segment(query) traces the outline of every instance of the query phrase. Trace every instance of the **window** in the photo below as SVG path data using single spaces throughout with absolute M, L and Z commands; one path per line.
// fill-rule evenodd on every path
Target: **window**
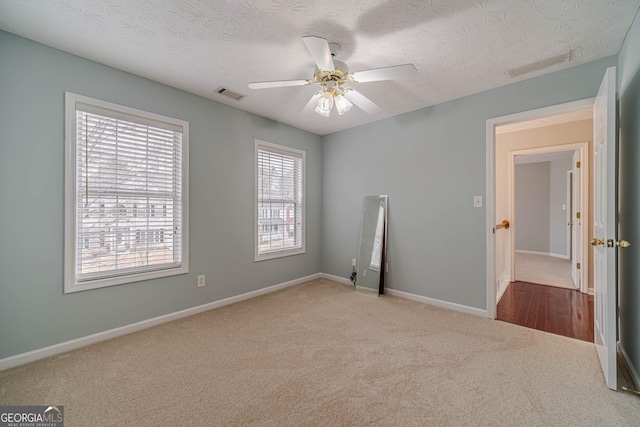
M 66 139 L 65 176 L 66 194 L 65 217 L 65 293 L 121 284 L 184 273 L 188 273 L 188 173 L 187 169 L 188 149 L 188 122 L 141 111 L 66 92 Z M 162 206 L 162 215 L 155 215 L 155 206 Z
M 255 253 L 255 261 L 297 254 L 305 253 L 304 234 L 304 225 L 305 217 L 304 210 L 305 152 L 282 146 L 256 140 L 256 222 L 254 228 L 256 234 Z M 280 212 L 292 212 L 287 217 L 283 216 Z

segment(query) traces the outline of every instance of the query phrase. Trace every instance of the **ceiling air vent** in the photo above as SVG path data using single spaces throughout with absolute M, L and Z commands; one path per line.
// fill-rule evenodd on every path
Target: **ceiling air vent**
M 230 90 L 223 87 L 220 87 L 216 89 L 216 93 L 228 97 L 237 101 L 239 101 L 246 97 L 246 95 L 235 92 Z
M 541 60 L 537 62 L 516 68 L 512 69 L 508 71 L 510 77 L 514 78 L 515 77 L 526 74 L 556 65 L 564 62 L 568 62 L 571 58 L 572 51 L 567 51 L 567 52 L 551 57 Z

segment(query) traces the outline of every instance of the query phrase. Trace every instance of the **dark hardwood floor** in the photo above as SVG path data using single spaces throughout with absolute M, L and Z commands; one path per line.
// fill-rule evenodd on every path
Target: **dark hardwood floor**
M 594 341 L 593 332 L 594 312 L 592 295 L 583 294 L 579 291 L 523 282 L 511 282 L 497 307 L 497 319 L 531 328 L 590 342 Z

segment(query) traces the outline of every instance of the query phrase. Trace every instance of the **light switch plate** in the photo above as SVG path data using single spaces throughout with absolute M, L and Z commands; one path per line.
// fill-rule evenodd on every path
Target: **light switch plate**
M 474 196 L 474 207 L 477 208 L 481 208 L 483 205 L 483 197 L 481 196 Z

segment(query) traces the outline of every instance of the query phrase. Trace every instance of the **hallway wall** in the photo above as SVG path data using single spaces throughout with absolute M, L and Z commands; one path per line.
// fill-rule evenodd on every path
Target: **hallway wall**
M 516 216 L 516 250 L 534 252 L 560 257 L 568 257 L 567 231 L 567 172 L 572 166 L 570 157 L 541 162 L 516 164 L 515 168 Z
M 542 162 L 519 164 L 515 165 L 515 211 L 517 228 L 516 237 L 516 250 L 545 253 L 549 253 L 550 249 L 550 167 L 550 162 Z
M 550 208 L 549 249 L 549 253 L 564 256 L 568 258 L 570 254 L 567 236 L 569 230 L 567 224 L 567 211 L 570 207 L 567 202 L 567 171 L 572 169 L 572 158 L 563 158 L 561 159 L 555 159 L 550 162 Z

